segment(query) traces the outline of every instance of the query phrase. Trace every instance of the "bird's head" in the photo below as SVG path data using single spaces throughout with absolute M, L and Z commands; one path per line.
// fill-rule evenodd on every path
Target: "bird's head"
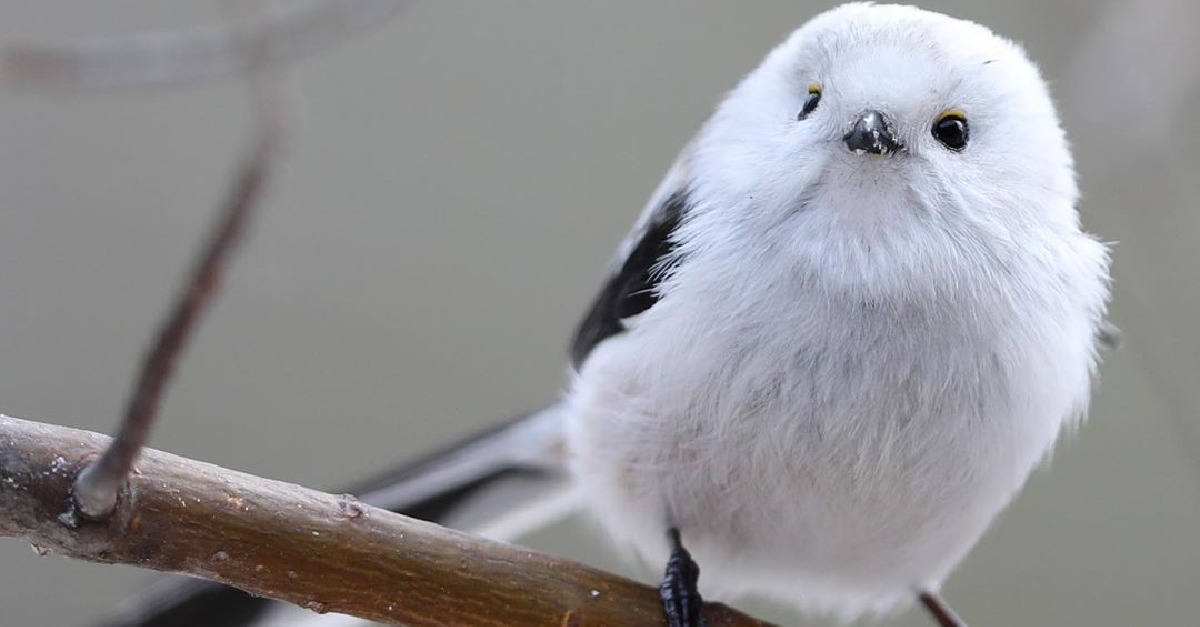
M 701 197 L 713 200 L 713 207 L 742 206 L 744 211 L 783 212 L 763 219 L 779 220 L 788 215 L 813 214 L 808 220 L 832 221 L 865 229 L 981 225 L 1006 233 L 1057 225 L 1074 228 L 1077 191 L 1071 157 L 1045 82 L 1020 47 L 977 24 L 906 6 L 855 3 L 839 7 L 812 19 L 770 54 L 724 101 L 694 143 L 689 165 Z

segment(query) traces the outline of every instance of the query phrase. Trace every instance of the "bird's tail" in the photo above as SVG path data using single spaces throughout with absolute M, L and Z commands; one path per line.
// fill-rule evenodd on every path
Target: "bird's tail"
M 355 494 L 369 504 L 493 539 L 508 540 L 545 524 L 571 511 L 577 502 L 566 476 L 564 453 L 564 409 L 562 405 L 553 405 L 477 435 L 377 478 L 361 486 Z
M 564 456 L 564 407 L 559 403 L 476 435 L 422 459 L 402 465 L 348 492 L 371 505 L 498 540 L 508 540 L 561 518 L 575 509 L 579 501 L 567 477 Z M 287 604 L 256 598 L 234 588 L 195 579 L 171 578 L 152 586 L 118 606 L 112 618 L 96 627 L 194 627 L 218 625 L 236 627 L 283 624 L 298 625 L 298 615 L 290 613 Z

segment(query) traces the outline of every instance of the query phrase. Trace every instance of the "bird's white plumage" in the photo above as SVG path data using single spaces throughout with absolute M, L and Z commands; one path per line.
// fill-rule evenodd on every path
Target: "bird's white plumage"
M 1108 251 L 1079 227 L 1073 162 L 1045 83 L 1019 47 L 978 25 L 910 7 L 855 3 L 820 14 L 795 32 L 730 93 L 670 170 L 616 256 L 617 274 L 669 200 L 682 192 L 688 202 L 671 251 L 676 261 L 657 290 L 658 301 L 585 350 L 562 403 L 483 440 L 476 440 L 376 496 L 400 503 L 426 497 L 512 462 L 552 470 L 567 459 L 574 484 L 515 485 L 458 505 L 450 521 L 506 538 L 583 500 L 612 539 L 660 566 L 667 559 L 666 529 L 676 526 L 701 567 L 700 591 L 719 599 L 750 592 L 845 617 L 902 607 L 921 590 L 936 590 L 1086 407 L 1108 292 Z M 849 149 L 842 137 L 864 110 L 880 112 L 903 149 L 876 156 Z M 956 109 L 970 122 L 970 141 L 962 151 L 949 150 L 930 133 L 937 118 Z M 349 617 L 319 617 L 281 606 L 267 620 L 276 625 L 357 624 Z M 818 108 L 798 120 L 812 84 L 822 88 Z
M 1095 358 L 1095 339 L 1108 296 L 1107 249 L 1079 229 L 1072 160 L 1045 83 L 1020 49 L 981 26 L 909 7 L 852 3 L 820 15 L 798 30 L 732 91 L 682 156 L 642 219 L 672 191 L 686 190 L 690 204 L 676 239 L 680 262 L 659 290 L 660 300 L 594 349 L 574 377 L 567 400 L 569 459 L 594 516 L 613 537 L 657 564 L 666 562 L 666 527 L 677 526 L 702 569 L 701 592 L 722 597 L 749 591 L 846 617 L 903 606 L 921 589 L 936 590 L 1086 406 Z M 841 140 L 854 116 L 867 109 L 883 111 L 907 149 L 889 156 L 854 154 Z M 940 112 L 960 109 L 971 123 L 971 142 L 961 153 L 946 149 L 929 132 Z M 805 120 L 796 119 L 812 82 L 822 86 L 821 106 Z

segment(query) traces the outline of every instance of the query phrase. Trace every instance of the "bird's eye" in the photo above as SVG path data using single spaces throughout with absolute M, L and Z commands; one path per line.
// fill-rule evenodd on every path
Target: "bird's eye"
M 801 111 L 797 117 L 798 120 L 804 120 L 818 107 L 821 97 L 821 86 L 817 83 L 810 83 L 808 90 L 808 94 L 805 100 Z
M 941 114 L 937 119 L 932 128 L 932 134 L 938 141 L 951 150 L 960 151 L 965 148 L 969 140 L 969 127 L 965 113 L 957 109 L 951 109 Z

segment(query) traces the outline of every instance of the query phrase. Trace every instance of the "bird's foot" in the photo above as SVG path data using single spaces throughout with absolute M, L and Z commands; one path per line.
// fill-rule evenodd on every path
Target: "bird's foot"
M 689 552 L 682 546 L 679 529 L 673 528 L 668 531 L 671 544 L 671 553 L 660 588 L 660 594 L 666 616 L 670 627 L 703 627 L 705 623 L 701 612 L 702 600 L 698 590 L 699 566 L 693 561 Z
M 919 594 L 919 599 L 921 603 L 940 627 L 967 627 L 967 625 L 954 611 L 950 606 L 938 593 L 925 591 Z

